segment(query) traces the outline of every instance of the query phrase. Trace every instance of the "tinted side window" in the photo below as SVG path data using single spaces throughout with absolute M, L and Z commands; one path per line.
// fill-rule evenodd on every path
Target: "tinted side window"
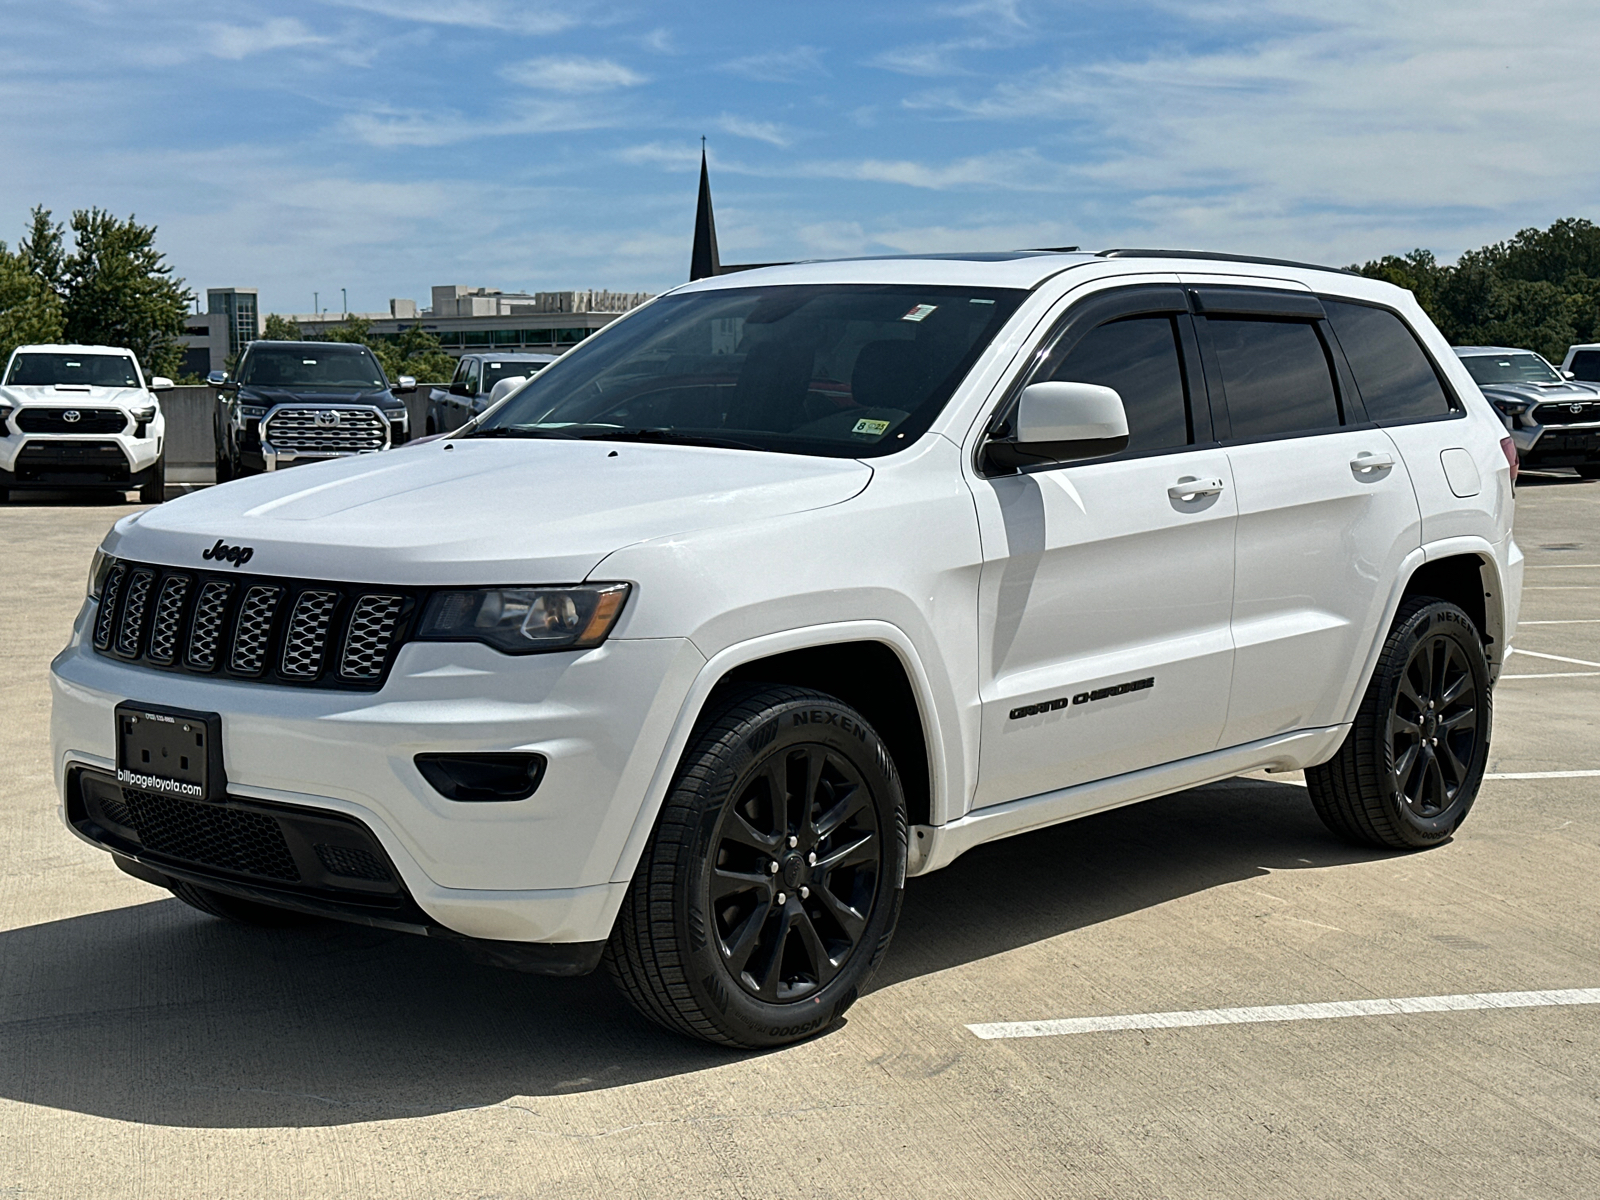
M 1576 379 L 1585 381 L 1600 382 L 1600 351 L 1588 350 L 1575 352 L 1570 367 Z
M 1369 417 L 1378 423 L 1438 416 L 1453 410 L 1435 371 L 1413 334 L 1394 313 L 1364 305 L 1324 300 L 1325 309 L 1354 376 Z
M 1339 427 L 1340 414 L 1328 358 L 1314 325 L 1301 322 L 1212 317 L 1207 322 L 1224 383 L 1233 439 L 1252 439 Z
M 1190 444 L 1192 436 L 1175 322 L 1170 316 L 1141 317 L 1123 319 L 1097 327 L 1076 344 L 1050 375 L 1050 380 L 1091 383 L 1114 388 L 1122 398 L 1129 423 L 1129 452 L 1151 451 Z

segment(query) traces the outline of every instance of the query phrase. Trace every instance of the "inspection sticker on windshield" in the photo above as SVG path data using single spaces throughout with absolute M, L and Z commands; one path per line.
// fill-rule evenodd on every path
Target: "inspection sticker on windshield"
M 861 419 L 855 425 L 852 430 L 852 434 L 863 434 L 873 436 L 881 436 L 889 427 L 891 422 L 887 420 Z
M 926 304 L 916 304 L 901 319 L 907 321 L 920 322 L 935 311 L 937 306 Z

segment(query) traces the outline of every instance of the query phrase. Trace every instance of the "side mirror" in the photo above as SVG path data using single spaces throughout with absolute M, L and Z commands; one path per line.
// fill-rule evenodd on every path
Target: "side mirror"
M 397 394 L 405 394 L 414 392 L 416 389 L 416 380 L 413 376 L 407 375 L 400 375 L 392 391 Z
M 206 378 L 206 383 L 214 387 L 219 387 L 227 381 L 227 377 L 225 372 L 217 370 L 210 371 Z
M 469 397 L 473 394 L 469 391 L 465 382 L 454 382 L 449 385 L 449 394 L 462 397 Z
M 175 387 L 174 382 L 169 378 L 161 376 L 153 376 L 149 382 L 149 390 L 154 391 L 160 391 L 169 390 Z
M 1575 371 L 1568 369 L 1563 369 L 1559 372 L 1566 380 L 1574 380 L 1576 377 Z
M 1018 400 L 1010 436 L 988 442 L 984 455 L 991 465 L 1006 469 L 1050 463 L 1063 463 L 1107 456 L 1126 450 L 1129 434 L 1125 410 L 1120 396 L 1113 388 L 1077 382 L 1040 382 L 1026 386 Z

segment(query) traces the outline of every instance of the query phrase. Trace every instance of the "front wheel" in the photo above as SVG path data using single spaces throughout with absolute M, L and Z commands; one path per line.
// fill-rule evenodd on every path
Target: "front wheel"
M 1587 464 L 1576 468 L 1577 474 L 1582 478 L 1589 480 L 1593 480 L 1600 479 L 1600 464 Z
M 899 916 L 905 875 L 907 818 L 904 796 L 893 761 L 874 729 L 851 707 L 824 693 L 786 686 L 754 686 L 733 695 L 701 720 L 633 880 L 605 954 L 613 978 L 640 1012 L 667 1028 L 714 1043 L 751 1048 L 790 1044 L 828 1027 L 852 1004 L 881 961 Z
M 1349 734 L 1331 761 L 1306 770 L 1307 785 L 1315 810 L 1330 830 L 1349 841 L 1394 849 L 1424 848 L 1445 841 L 1464 821 L 1476 797 L 1487 763 L 1492 715 L 1488 665 L 1480 633 L 1469 616 L 1453 603 L 1417 596 L 1401 605 Z
M 165 502 L 165 462 L 163 457 L 156 462 L 147 481 L 140 486 L 139 497 L 141 503 L 150 504 L 160 504 Z

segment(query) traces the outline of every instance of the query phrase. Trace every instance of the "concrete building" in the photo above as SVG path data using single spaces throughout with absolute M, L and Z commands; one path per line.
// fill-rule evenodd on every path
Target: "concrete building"
M 184 334 L 178 339 L 183 349 L 183 361 L 180 370 L 183 375 L 197 377 L 203 380 L 211 370 L 225 370 L 229 350 L 229 319 L 226 313 L 190 313 L 185 319 Z
M 621 293 L 598 290 L 526 293 L 445 284 L 431 288 L 431 306 L 420 310 L 413 299 L 391 299 L 389 312 L 288 314 L 306 337 L 316 338 L 351 317 L 368 321 L 374 334 L 393 337 L 417 325 L 438 337 L 444 349 L 455 355 L 485 349 L 519 349 L 559 353 L 652 297 L 646 293 Z

